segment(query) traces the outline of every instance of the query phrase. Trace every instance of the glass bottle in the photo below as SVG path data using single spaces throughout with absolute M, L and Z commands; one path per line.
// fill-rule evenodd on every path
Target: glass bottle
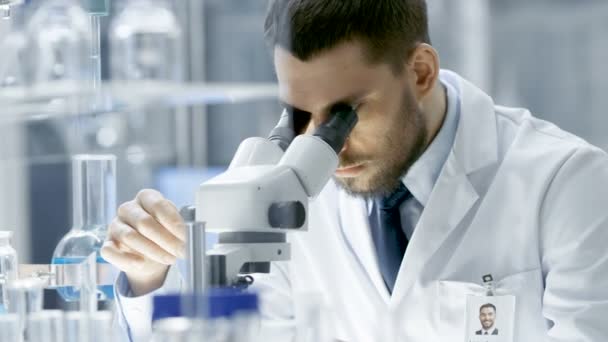
M 31 73 L 27 79 L 34 85 L 61 80 L 82 81 L 88 79 L 90 72 L 89 56 L 91 49 L 91 31 L 89 23 L 89 18 L 77 0 L 45 0 L 40 2 L 40 6 L 32 16 L 27 26 L 28 43 L 30 44 L 29 63 Z
M 5 313 L 9 305 L 7 293 L 7 288 L 10 283 L 17 279 L 17 275 L 18 259 L 16 250 L 10 244 L 13 233 L 10 231 L 0 231 L 0 313 Z
M 179 81 L 182 77 L 182 30 L 169 0 L 130 0 L 122 11 L 112 22 L 110 32 L 111 62 L 111 75 L 114 80 L 166 80 Z
M 25 15 L 26 5 L 22 4 L 11 9 L 10 28 L 8 33 L 2 38 L 0 38 L 0 49 L 3 53 L 3 57 L 0 61 L 0 89 L 10 87 L 23 86 L 26 80 L 28 67 L 26 62 L 28 53 L 27 38 L 24 28 L 25 24 Z
M 115 212 L 116 202 L 116 157 L 112 155 L 75 155 L 72 160 L 73 225 L 71 230 L 61 239 L 54 252 L 52 263 L 57 264 L 70 264 L 79 263 L 92 253 L 97 252 L 97 263 L 107 263 L 98 253 L 106 237 L 107 227 Z M 79 289 L 72 287 L 61 287 L 57 290 L 65 301 L 77 301 L 79 297 Z M 113 286 L 108 285 L 98 287 L 98 300 L 113 299 Z

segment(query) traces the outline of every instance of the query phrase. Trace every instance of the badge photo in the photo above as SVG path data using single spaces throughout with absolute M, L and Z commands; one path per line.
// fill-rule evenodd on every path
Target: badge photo
M 481 296 L 467 295 L 466 316 L 466 337 L 465 342 L 513 342 L 513 338 L 515 309 L 515 296 L 510 295 L 502 296 Z

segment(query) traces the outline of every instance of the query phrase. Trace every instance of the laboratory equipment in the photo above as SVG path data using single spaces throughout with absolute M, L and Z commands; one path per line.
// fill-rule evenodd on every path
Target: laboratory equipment
M 116 80 L 159 80 L 178 81 L 182 79 L 182 31 L 176 16 L 172 11 L 171 2 L 167 0 L 129 0 L 125 8 L 112 23 L 110 31 L 111 61 L 111 77 Z
M 0 231 L 0 314 L 5 313 L 10 304 L 8 298 L 7 290 L 10 283 L 17 279 L 18 269 L 18 258 L 16 250 L 11 245 L 11 238 L 13 234 L 11 231 Z
M 0 317 L 0 342 L 18 342 L 22 341 L 22 335 L 20 327 L 19 315 L 15 314 L 2 314 Z
M 113 342 L 116 340 L 114 335 L 114 331 L 112 328 L 112 322 L 113 320 L 112 313 L 108 311 L 97 311 L 89 314 L 89 319 L 90 337 L 89 342 Z
M 88 62 L 91 43 L 91 32 L 87 15 L 77 0 L 44 0 L 28 22 L 27 29 L 29 52 L 28 57 L 31 74 L 27 80 L 33 85 L 42 85 L 58 81 L 73 81 L 79 83 L 87 79 L 90 75 Z
M 0 0 L 0 18 L 5 19 L 11 19 L 12 17 L 12 7 L 23 3 L 23 0 Z
M 258 341 L 260 321 L 258 295 L 253 292 L 248 292 L 230 288 L 210 289 L 203 294 L 163 295 L 154 297 L 153 324 L 153 341 L 195 341 L 218 342 L 239 342 Z M 193 301 L 203 302 L 201 306 L 206 308 L 195 316 L 188 316 L 183 313 L 184 304 Z
M 203 222 L 195 222 L 195 206 L 186 206 L 179 211 L 186 226 L 187 238 L 188 243 L 187 247 L 188 269 L 188 291 L 195 294 L 204 292 L 207 286 L 206 280 L 205 253 L 206 244 L 205 241 L 205 226 Z M 192 310 L 196 311 L 198 310 L 195 306 Z
M 76 342 L 89 341 L 90 333 L 89 334 L 90 323 L 88 319 L 88 314 L 80 311 L 70 311 L 65 313 L 64 324 L 64 329 L 65 333 L 64 340 L 66 342 Z
M 93 108 L 101 104 L 100 90 L 102 82 L 101 44 L 101 17 L 109 15 L 109 0 L 83 0 L 82 3 L 84 8 L 89 16 L 91 29 L 90 62 L 91 79 L 93 91 L 97 95 L 96 99 L 93 103 Z
M 53 342 L 64 342 L 64 313 L 59 310 L 44 310 L 39 312 L 31 314 L 27 317 L 26 329 L 28 341 Z
M 289 261 L 291 251 L 286 239 L 286 232 L 307 231 L 307 220 L 308 200 L 319 193 L 331 177 L 338 165 L 338 155 L 357 120 L 356 111 L 347 105 L 339 105 L 332 108 L 330 119 L 319 126 L 312 135 L 300 135 L 289 144 L 293 136 L 293 120 L 286 111 L 282 114 L 281 120 L 268 139 L 250 138 L 244 141 L 238 149 L 228 170 L 200 186 L 196 195 L 196 221 L 205 223 L 207 231 L 219 233 L 219 242 L 207 253 L 209 285 L 218 287 L 240 285 L 247 285 L 253 280 L 245 274 L 270 271 L 270 261 Z
M 10 28 L 8 33 L 0 41 L 0 51 L 4 52 L 0 63 L 0 88 L 20 86 L 24 86 L 27 79 L 28 71 L 27 56 L 28 50 L 27 37 L 25 31 L 25 4 L 14 8 L 11 12 Z
M 14 281 L 8 286 L 7 293 L 10 305 L 8 312 L 18 315 L 19 319 L 19 330 L 22 335 L 25 330 L 27 316 L 34 313 L 42 311 L 43 307 L 43 284 L 39 279 L 33 278 L 29 278 L 25 279 L 19 279 Z
M 53 264 L 79 264 L 92 253 L 96 254 L 98 264 L 108 264 L 98 253 L 106 236 L 107 226 L 114 215 L 116 196 L 116 157 L 112 155 L 75 155 L 72 160 L 73 198 L 73 227 L 61 240 L 55 250 L 52 261 Z M 62 286 L 57 289 L 65 301 L 77 301 L 80 295 L 78 288 L 71 286 Z M 98 300 L 113 299 L 113 285 L 103 285 L 98 288 Z

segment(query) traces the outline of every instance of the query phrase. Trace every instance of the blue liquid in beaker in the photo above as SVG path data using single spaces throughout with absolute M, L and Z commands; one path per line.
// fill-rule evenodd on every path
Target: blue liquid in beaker
M 78 288 L 71 286 L 66 286 L 64 287 L 58 287 L 57 290 L 58 292 L 65 301 L 72 302 L 80 300 L 80 292 Z M 114 300 L 114 289 L 113 285 L 103 285 L 98 287 L 98 300 L 102 301 L 105 300 Z M 63 257 L 59 258 L 52 258 L 52 264 L 76 264 L 80 263 L 85 260 L 85 257 Z M 97 258 L 97 263 L 108 264 L 102 257 L 98 255 Z

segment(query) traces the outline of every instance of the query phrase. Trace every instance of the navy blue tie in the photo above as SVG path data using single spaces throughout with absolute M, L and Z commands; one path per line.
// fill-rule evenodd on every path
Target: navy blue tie
M 380 270 L 388 290 L 392 294 L 396 279 L 408 242 L 408 240 L 402 228 L 399 207 L 411 194 L 404 185 L 400 181 L 400 186 L 392 193 L 385 197 L 377 199 L 376 204 L 377 204 L 378 224 L 377 229 L 372 229 L 372 236 L 376 249 Z

